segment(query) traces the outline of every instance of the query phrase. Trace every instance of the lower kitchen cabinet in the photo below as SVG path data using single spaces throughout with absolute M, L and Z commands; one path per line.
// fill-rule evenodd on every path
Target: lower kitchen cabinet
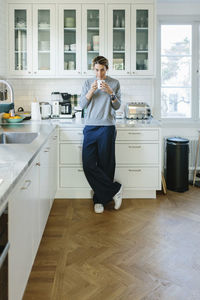
M 9 300 L 21 300 L 30 274 L 31 270 L 39 245 L 55 195 L 57 187 L 57 131 L 55 130 L 47 142 L 43 147 L 13 191 L 10 195 L 8 200 L 9 218 L 9 239 L 10 243 L 9 258 Z
M 38 246 L 40 238 L 39 225 L 39 169 L 35 162 L 34 163 L 31 168 L 19 183 L 10 197 L 9 202 L 9 239 L 10 243 L 9 258 L 9 300 L 21 300 L 24 292 Z
M 123 194 L 125 198 L 134 198 L 138 197 L 147 198 L 156 198 L 156 190 L 161 190 L 161 135 L 160 128 L 126 128 L 117 128 L 116 151 L 116 163 L 115 180 L 118 180 L 123 186 Z M 63 126 L 59 130 L 59 182 L 58 191 L 56 196 L 60 198 L 86 198 L 91 197 L 92 193 L 91 189 L 85 177 L 82 167 L 82 153 L 83 129 L 81 128 L 70 129 Z

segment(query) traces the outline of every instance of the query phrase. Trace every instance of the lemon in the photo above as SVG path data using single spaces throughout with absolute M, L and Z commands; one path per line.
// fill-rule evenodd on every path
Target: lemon
M 8 113 L 4 113 L 3 116 L 4 119 L 8 119 L 10 116 L 10 114 Z

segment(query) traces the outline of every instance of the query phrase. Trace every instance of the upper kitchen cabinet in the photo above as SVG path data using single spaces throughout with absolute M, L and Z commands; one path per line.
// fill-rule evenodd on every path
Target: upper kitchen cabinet
M 28 4 L 29 5 L 23 4 L 16 5 L 9 5 L 9 28 L 10 36 L 9 40 L 10 44 L 9 46 L 10 52 L 10 73 L 13 75 L 30 75 L 32 72 L 32 6 Z
M 132 19 L 131 30 L 132 28 L 131 35 L 131 49 L 133 49 L 131 59 L 131 70 L 132 74 L 141 75 L 153 75 L 153 51 L 154 47 L 153 40 L 153 30 L 154 26 L 153 17 L 153 5 L 132 5 Z
M 33 75 L 51 75 L 55 74 L 55 53 L 56 49 L 55 32 L 55 5 L 45 5 L 41 4 L 39 5 L 33 5 L 33 54 L 34 52 L 33 59 Z
M 108 5 L 108 25 L 109 30 L 108 35 L 108 56 L 110 63 L 110 74 L 119 75 L 153 75 L 153 47 L 154 49 L 153 38 L 154 25 L 153 18 L 153 5 L 146 5 L 142 4 L 132 5 L 127 4 L 125 5 Z
M 59 41 L 59 75 L 81 75 L 81 5 L 77 4 L 77 5 L 70 4 L 68 5 L 60 5 L 59 8 L 59 37 L 58 35 Z
M 10 37 L 9 41 L 10 57 L 10 74 L 23 76 L 24 75 L 32 76 L 43 75 L 55 75 L 55 5 L 39 5 L 13 4 L 9 6 L 9 27 Z
M 108 8 L 108 49 L 109 71 L 110 74 L 123 75 L 130 75 L 130 64 L 131 66 L 130 54 L 130 5 L 109 5 Z
M 82 74 L 93 74 L 92 66 L 92 62 L 93 58 L 99 55 L 105 55 L 104 51 L 105 46 L 104 39 L 105 38 L 104 27 L 105 20 L 104 15 L 104 5 L 98 4 L 89 5 L 82 5 Z

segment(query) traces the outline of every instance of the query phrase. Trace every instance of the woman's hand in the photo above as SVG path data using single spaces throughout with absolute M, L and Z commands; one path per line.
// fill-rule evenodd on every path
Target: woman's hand
M 114 94 L 113 93 L 113 90 L 111 88 L 107 83 L 103 81 L 101 84 L 101 89 L 110 95 Z

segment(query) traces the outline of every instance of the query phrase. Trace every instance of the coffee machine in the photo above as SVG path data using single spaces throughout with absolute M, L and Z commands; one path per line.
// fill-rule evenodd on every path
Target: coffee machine
M 55 92 L 53 93 L 52 94 L 53 97 L 52 102 L 52 118 L 60 118 L 58 119 L 72 118 L 74 117 L 74 113 L 72 107 L 71 99 L 72 95 L 67 93 L 63 93 Z

